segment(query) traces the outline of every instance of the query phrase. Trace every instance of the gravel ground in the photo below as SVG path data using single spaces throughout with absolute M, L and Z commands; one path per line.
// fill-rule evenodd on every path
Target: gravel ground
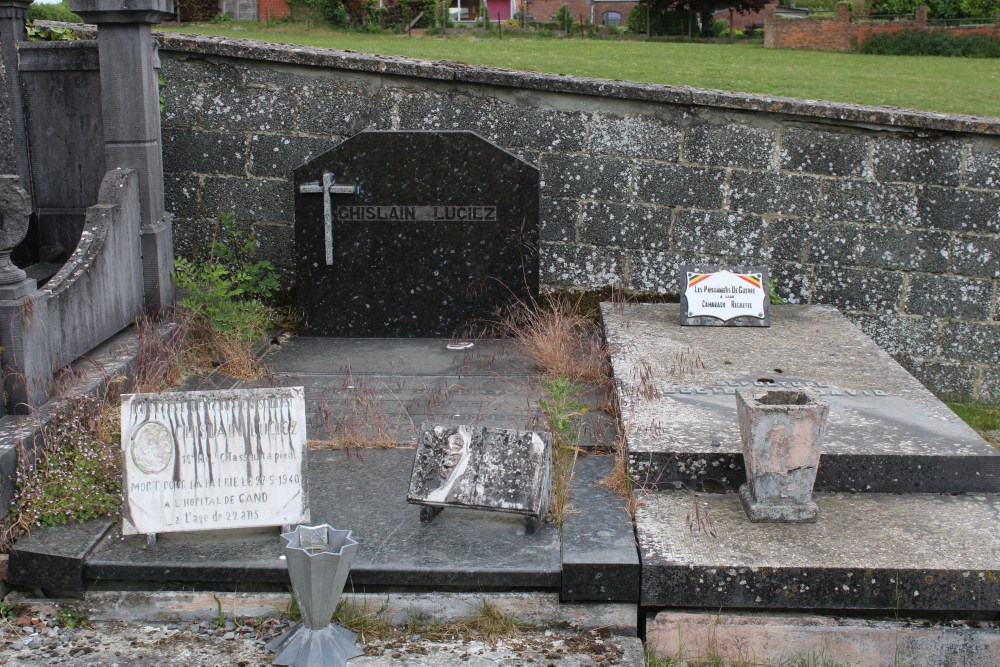
M 0 665 L 18 666 L 113 667 L 252 667 L 270 665 L 274 657 L 264 646 L 269 640 L 290 627 L 290 622 L 278 619 L 247 620 L 238 624 L 228 620 L 218 627 L 213 621 L 150 625 L 128 622 L 94 622 L 83 628 L 70 628 L 60 625 L 52 615 L 42 614 L 5 619 L 0 627 Z M 497 641 L 469 638 L 447 641 L 432 641 L 417 635 L 368 641 L 363 647 L 366 655 L 350 661 L 351 667 L 377 667 L 395 665 L 413 667 L 439 667 L 450 664 L 468 666 L 597 667 L 624 665 L 638 667 L 642 664 L 639 640 L 610 637 L 603 633 L 556 630 L 522 632 Z

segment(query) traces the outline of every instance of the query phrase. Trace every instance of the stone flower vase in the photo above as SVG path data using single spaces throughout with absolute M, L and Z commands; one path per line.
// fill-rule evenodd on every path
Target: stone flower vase
M 740 497 L 748 518 L 753 522 L 812 522 L 816 520 L 817 507 L 812 497 L 820 456 L 820 446 L 828 414 L 828 405 L 815 390 L 804 388 L 741 388 L 736 391 L 737 408 L 747 480 L 740 488 Z
M 355 644 L 356 634 L 330 622 L 340 599 L 358 543 L 351 538 L 351 531 L 335 529 L 326 524 L 314 527 L 299 526 L 293 531 L 281 535 L 285 545 L 285 555 L 291 582 L 302 616 L 302 623 L 267 644 L 270 650 L 278 654 L 272 665 L 304 667 L 342 667 L 349 659 L 363 654 Z

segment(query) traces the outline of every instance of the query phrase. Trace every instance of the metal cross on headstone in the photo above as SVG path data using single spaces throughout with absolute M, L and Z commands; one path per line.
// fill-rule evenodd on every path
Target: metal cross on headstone
M 326 265 L 333 266 L 333 210 L 331 198 L 331 194 L 354 194 L 358 191 L 356 185 L 337 184 L 333 172 L 323 172 L 322 183 L 315 181 L 300 185 L 300 193 L 322 193 L 324 198 L 324 221 L 325 253 Z

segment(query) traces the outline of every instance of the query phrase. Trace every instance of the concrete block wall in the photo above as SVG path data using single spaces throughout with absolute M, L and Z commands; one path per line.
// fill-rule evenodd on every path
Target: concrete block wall
M 590 80 L 207 38 L 161 36 L 164 153 L 168 210 L 172 210 L 178 255 L 204 253 L 215 216 L 228 211 L 256 229 L 268 255 L 294 283 L 294 225 L 292 169 L 362 129 L 472 130 L 541 168 L 542 281 L 552 287 L 585 287 L 619 283 L 644 291 L 677 292 L 679 264 L 690 261 L 767 264 L 786 301 L 836 305 L 938 394 L 1000 404 L 1000 121 L 620 82 Z

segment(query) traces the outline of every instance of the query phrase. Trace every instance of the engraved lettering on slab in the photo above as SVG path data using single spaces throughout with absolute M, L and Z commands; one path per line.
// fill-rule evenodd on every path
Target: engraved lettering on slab
M 495 206 L 342 206 L 337 208 L 336 217 L 338 222 L 361 221 L 403 221 L 426 222 L 493 222 L 497 220 Z
M 305 475 L 306 465 L 304 393 L 302 387 L 269 389 L 124 395 L 122 402 L 122 446 L 125 453 L 123 533 L 128 534 L 271 526 L 303 523 L 309 520 Z
M 681 270 L 681 282 L 683 286 L 681 302 L 681 325 L 720 326 L 770 326 L 768 274 L 765 268 L 732 269 L 720 267 L 704 267 L 684 266 Z

